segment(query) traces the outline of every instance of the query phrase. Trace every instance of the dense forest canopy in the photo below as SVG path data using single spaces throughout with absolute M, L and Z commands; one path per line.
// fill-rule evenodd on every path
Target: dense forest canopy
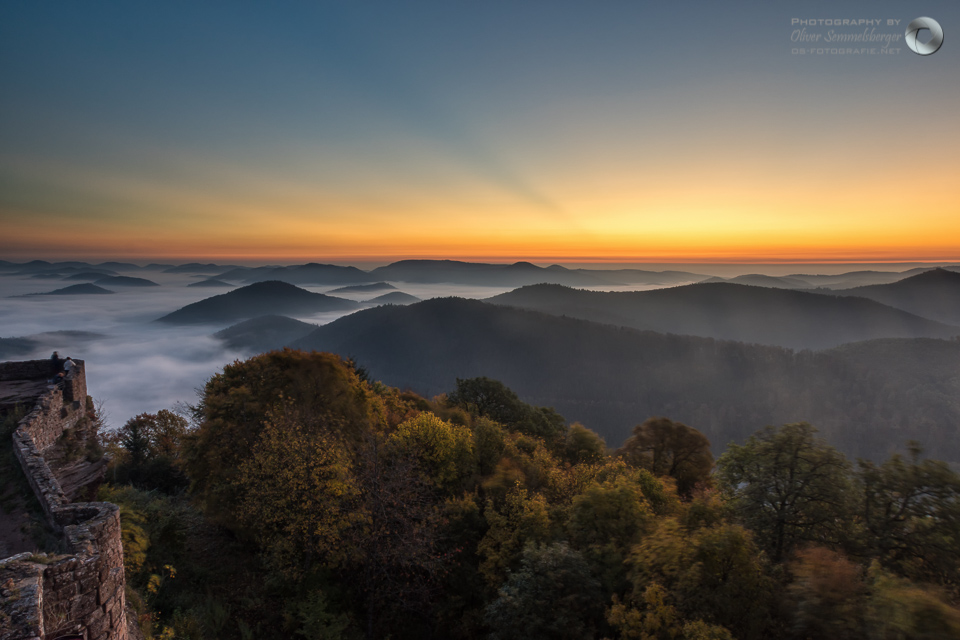
M 766 427 L 714 459 L 710 441 L 693 425 L 660 416 L 638 416 L 633 432 L 621 442 L 606 442 L 586 426 L 568 422 L 554 409 L 527 404 L 502 382 L 484 377 L 457 379 L 447 393 L 429 399 L 375 382 L 364 368 L 329 353 L 283 350 L 236 362 L 209 380 L 192 415 L 144 414 L 131 420 L 107 442 L 115 457 L 102 497 L 122 504 L 127 572 L 142 627 L 155 638 L 639 638 L 662 639 L 951 638 L 960 636 L 960 476 L 914 447 L 881 463 L 850 461 L 803 421 Z

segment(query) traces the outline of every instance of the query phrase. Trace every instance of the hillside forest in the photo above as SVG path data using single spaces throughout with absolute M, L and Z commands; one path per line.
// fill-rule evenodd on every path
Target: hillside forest
M 121 504 L 128 594 L 147 638 L 292 638 L 328 639 L 417 638 L 714 640 L 776 638 L 895 639 L 960 637 L 960 477 L 946 464 L 927 458 L 915 443 L 880 463 L 850 460 L 819 437 L 815 426 L 801 422 L 768 426 L 714 458 L 709 440 L 697 429 L 664 416 L 637 416 L 637 425 L 625 442 L 607 443 L 585 425 L 568 422 L 553 409 L 526 404 L 504 384 L 489 378 L 458 379 L 447 393 L 428 399 L 374 382 L 363 367 L 332 354 L 284 349 L 235 362 L 209 380 L 191 410 L 138 415 L 104 439 L 114 457 L 99 498 Z

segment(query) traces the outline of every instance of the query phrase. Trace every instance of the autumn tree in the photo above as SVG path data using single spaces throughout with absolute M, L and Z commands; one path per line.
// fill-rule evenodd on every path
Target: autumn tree
M 633 550 L 630 559 L 633 590 L 625 602 L 643 611 L 644 593 L 653 584 L 661 585 L 683 620 L 689 622 L 701 621 L 709 625 L 721 626 L 743 640 L 765 638 L 770 608 L 770 581 L 766 575 L 763 556 L 759 551 L 750 532 L 739 526 L 724 523 L 687 532 L 673 517 L 661 521 L 656 531 L 645 537 Z
M 249 456 L 241 462 L 235 482 L 240 498 L 236 518 L 244 529 L 252 532 L 272 568 L 298 580 L 317 566 L 338 567 L 348 562 L 353 546 L 344 537 L 366 521 L 366 515 L 359 508 L 361 490 L 352 468 L 349 453 L 330 432 L 317 432 L 306 428 L 298 422 L 294 414 L 280 412 L 269 415 Z
M 684 424 L 660 417 L 653 417 L 634 427 L 632 434 L 626 441 L 618 453 L 629 463 L 649 470 L 659 476 L 670 476 L 676 480 L 678 493 L 683 496 L 690 496 L 695 486 L 709 481 L 714 462 L 709 440 L 697 430 Z
M 446 493 L 452 493 L 465 487 L 465 483 L 475 474 L 476 466 L 473 449 L 473 435 L 468 428 L 446 422 L 429 412 L 425 412 L 400 424 L 388 439 L 389 449 L 401 456 L 407 456 L 414 460 L 425 482 Z
M 816 436 L 816 429 L 806 423 L 792 423 L 779 428 L 767 427 L 750 437 L 744 445 L 732 444 L 718 461 L 718 478 L 721 490 L 742 522 L 754 531 L 760 544 L 767 549 L 776 563 L 785 559 L 786 554 L 801 543 L 823 544 L 838 543 L 844 540 L 853 511 L 849 464 L 841 453 Z
M 237 482 L 240 469 L 253 451 L 269 415 L 281 412 L 298 414 L 292 420 L 310 434 L 334 429 L 343 443 L 355 447 L 374 418 L 368 390 L 353 370 L 334 354 L 285 350 L 264 354 L 228 365 L 206 383 L 198 409 L 201 422 L 197 431 L 187 441 L 185 466 L 191 482 L 191 491 L 199 500 L 207 514 L 222 524 L 234 525 L 245 484 Z

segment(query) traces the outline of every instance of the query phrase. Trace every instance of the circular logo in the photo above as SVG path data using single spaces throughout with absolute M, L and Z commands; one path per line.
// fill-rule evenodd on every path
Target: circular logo
M 934 19 L 927 17 L 919 17 L 910 22 L 906 30 L 905 39 L 906 45 L 915 53 L 922 55 L 930 55 L 934 53 L 939 49 L 943 42 L 943 31 L 939 23 Z M 924 43 L 918 41 L 917 37 L 919 32 L 924 29 L 929 30 L 932 36 L 928 42 Z

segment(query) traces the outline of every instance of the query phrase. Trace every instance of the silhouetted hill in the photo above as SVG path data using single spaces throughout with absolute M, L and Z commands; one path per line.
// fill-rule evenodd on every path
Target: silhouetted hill
M 45 332 L 26 336 L 7 338 L 0 338 L 0 360 L 12 359 L 41 351 L 45 352 L 42 357 L 48 356 L 51 350 L 59 350 L 62 355 L 68 355 L 68 349 L 73 349 L 91 341 L 106 337 L 102 334 L 75 330 Z
M 141 267 L 135 264 L 111 261 L 94 265 L 95 268 L 99 269 L 115 271 L 136 271 L 141 270 Z M 169 264 L 163 267 L 165 268 L 169 268 Z
M 208 279 L 189 284 L 187 287 L 196 288 L 202 288 L 206 287 L 215 288 L 227 288 L 236 286 L 215 278 Z
M 163 269 L 164 273 L 183 273 L 206 274 L 217 274 L 231 269 L 238 268 L 236 265 L 219 265 L 211 263 L 204 264 L 198 263 L 190 263 L 181 265 L 174 266 Z
M 335 289 L 328 293 L 351 293 L 355 292 L 360 293 L 364 293 L 395 290 L 397 288 L 385 282 L 379 282 L 370 284 L 345 286 Z
M 719 278 L 712 278 L 703 282 L 728 282 L 736 284 L 774 288 L 791 289 L 810 289 L 815 288 L 810 283 L 802 279 L 795 277 L 781 277 L 758 274 L 746 274 L 727 279 Z
M 247 283 L 275 280 L 298 285 L 326 285 L 368 283 L 374 280 L 365 272 L 355 267 L 312 263 L 302 265 L 257 267 L 252 269 L 244 268 L 235 269 L 221 273 L 218 277 L 224 280 L 235 280 Z
M 764 425 L 807 420 L 818 426 L 827 439 L 850 455 L 879 459 L 914 437 L 940 458 L 960 462 L 960 402 L 960 342 L 937 340 L 889 340 L 866 342 L 821 352 L 803 351 L 686 336 L 658 334 L 487 304 L 476 300 L 434 299 L 406 307 L 386 306 L 361 311 L 321 327 L 293 345 L 301 348 L 331 351 L 354 358 L 377 380 L 429 396 L 454 389 L 456 378 L 486 376 L 498 379 L 517 391 L 525 402 L 554 407 L 569 420 L 579 420 L 605 437 L 610 446 L 620 445 L 635 424 L 659 414 L 684 422 L 704 432 L 719 452 L 731 439 L 740 441 Z
M 960 324 L 960 273 L 938 268 L 929 270 L 890 284 L 866 286 L 836 291 L 837 294 L 864 297 L 927 318 L 954 325 Z
M 307 335 L 317 328 L 317 325 L 296 320 L 288 317 L 276 315 L 269 315 L 250 319 L 218 332 L 214 336 L 224 341 L 225 345 L 231 348 L 251 353 L 260 353 L 281 348 Z
M 61 278 L 65 281 L 84 281 L 93 282 L 115 274 L 105 271 L 83 271 Z
M 63 295 L 77 295 L 100 294 L 113 294 L 114 292 L 103 288 L 94 284 L 86 283 L 84 284 L 77 284 L 47 292 L 40 293 L 26 294 L 28 296 Z M 20 298 L 25 296 L 16 296 Z
M 807 292 L 723 283 L 700 283 L 686 286 L 639 292 L 595 292 L 548 285 L 525 287 L 490 298 L 490 302 L 634 328 L 796 348 L 826 348 L 849 342 L 888 337 L 923 337 L 946 338 L 960 334 L 960 328 L 939 323 L 863 298 L 830 296 Z
M 355 309 L 359 307 L 358 303 L 340 298 L 310 292 L 285 282 L 269 281 L 253 284 L 191 304 L 158 319 L 161 322 L 182 324 L 217 323 L 231 322 L 259 316 L 266 310 L 273 311 L 278 314 L 305 315 L 327 311 L 334 311 Z
M 158 283 L 142 278 L 126 276 L 111 276 L 94 281 L 96 285 L 127 287 L 152 287 L 159 286 Z
M 575 286 L 594 286 L 609 285 L 610 281 L 599 278 L 592 274 L 563 268 L 540 268 L 526 261 L 508 265 L 464 262 L 449 260 L 405 260 L 372 270 L 369 275 L 372 279 L 399 282 L 426 283 L 444 283 L 485 286 L 518 286 L 537 283 L 554 283 Z
M 420 298 L 400 291 L 394 291 L 374 298 L 365 302 L 365 304 L 394 304 L 405 305 L 415 303 L 420 301 Z

